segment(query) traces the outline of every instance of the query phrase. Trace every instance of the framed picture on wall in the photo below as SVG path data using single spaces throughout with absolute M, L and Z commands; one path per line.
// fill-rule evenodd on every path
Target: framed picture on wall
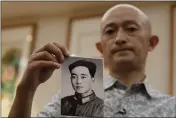
M 7 26 L 3 26 L 2 29 L 2 50 L 1 48 L 2 55 L 1 62 L 2 68 L 1 73 L 2 77 L 1 82 L 1 91 L 2 109 L 2 117 L 7 117 L 10 108 L 15 95 L 16 87 L 17 84 L 20 80 L 22 76 L 24 71 L 27 64 L 28 58 L 34 48 L 35 38 L 36 25 L 34 24 L 31 24 L 27 25 L 21 25 Z

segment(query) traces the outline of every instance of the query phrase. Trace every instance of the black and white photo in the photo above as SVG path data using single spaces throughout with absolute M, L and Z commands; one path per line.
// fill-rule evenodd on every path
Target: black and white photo
M 103 97 L 104 99 L 103 79 L 103 63 L 102 59 L 98 59 L 79 57 L 75 57 L 71 56 L 73 57 L 68 57 L 64 62 L 61 67 L 61 77 L 62 75 L 61 82 L 61 115 L 72 116 L 76 116 L 95 117 L 103 117 L 103 110 L 104 102 Z

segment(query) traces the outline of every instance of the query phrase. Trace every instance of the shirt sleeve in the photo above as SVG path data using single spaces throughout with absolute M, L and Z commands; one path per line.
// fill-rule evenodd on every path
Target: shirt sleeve
M 57 93 L 57 94 L 52 97 L 52 99 L 51 103 L 47 104 L 42 111 L 37 114 L 37 117 L 59 117 L 60 115 L 60 110 L 61 106 L 60 99 L 60 92 Z

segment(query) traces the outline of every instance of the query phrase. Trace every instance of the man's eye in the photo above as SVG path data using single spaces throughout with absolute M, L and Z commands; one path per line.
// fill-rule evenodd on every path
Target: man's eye
M 112 35 L 115 31 L 114 29 L 109 29 L 104 32 L 108 35 Z
M 133 27 L 128 27 L 130 28 L 126 28 L 127 31 L 131 33 L 137 31 L 137 28 Z
M 77 77 L 74 75 L 70 77 L 73 79 L 75 79 Z
M 85 79 L 87 77 L 83 76 L 82 75 L 81 79 Z

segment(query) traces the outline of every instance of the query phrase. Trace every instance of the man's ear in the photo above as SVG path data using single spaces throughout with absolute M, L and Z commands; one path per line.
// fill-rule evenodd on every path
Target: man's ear
M 149 43 L 149 49 L 147 50 L 151 51 L 156 47 L 159 41 L 159 40 L 158 36 L 152 35 L 154 36 L 151 36 Z
M 100 41 L 96 43 L 96 47 L 98 51 L 102 54 L 102 58 L 103 56 L 103 52 L 101 42 Z M 108 66 L 106 62 L 104 60 L 104 67 L 107 68 L 108 68 Z
M 92 77 L 92 81 L 94 82 L 95 80 L 96 79 Z
M 102 52 L 102 47 L 100 41 L 96 43 L 96 47 L 98 51 L 102 54 L 103 50 Z

